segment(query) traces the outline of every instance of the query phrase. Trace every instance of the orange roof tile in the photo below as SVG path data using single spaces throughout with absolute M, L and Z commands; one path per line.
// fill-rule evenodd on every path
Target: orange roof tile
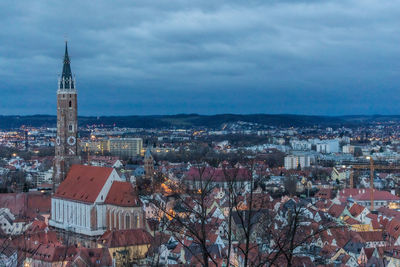
M 109 230 L 104 233 L 99 240 L 101 241 L 103 245 L 109 248 L 117 247 L 130 246 L 136 245 L 151 244 L 152 240 L 152 236 L 148 232 L 143 229 L 130 229 L 128 230 Z
M 61 183 L 56 192 L 54 196 L 59 198 L 75 200 L 83 202 L 93 203 L 96 199 L 107 180 L 113 170 L 113 168 L 78 165 L 73 165 L 67 175 L 66 179 Z
M 106 204 L 109 204 L 121 206 L 138 206 L 140 202 L 137 194 L 135 190 L 130 182 L 126 182 L 114 181 L 106 198 L 105 201 Z
M 349 211 L 352 216 L 356 217 L 362 213 L 364 211 L 365 207 L 360 205 L 356 203 L 355 203 L 350 207 Z

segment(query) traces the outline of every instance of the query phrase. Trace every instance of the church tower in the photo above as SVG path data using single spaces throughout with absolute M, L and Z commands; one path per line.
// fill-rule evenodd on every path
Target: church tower
M 57 99 L 57 133 L 55 146 L 54 175 L 53 183 L 56 188 L 64 180 L 71 165 L 80 163 L 78 139 L 77 106 L 77 93 L 75 80 L 71 73 L 70 61 L 68 52 L 67 42 L 65 45 L 65 51 L 62 74 L 58 82 Z
M 147 148 L 144 158 L 144 162 L 145 178 L 149 179 L 153 179 L 154 177 L 155 172 L 154 167 L 154 161 L 153 157 L 149 148 Z

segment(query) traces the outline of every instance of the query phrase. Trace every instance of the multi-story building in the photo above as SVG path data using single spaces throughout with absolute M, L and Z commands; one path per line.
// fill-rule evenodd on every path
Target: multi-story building
M 348 154 L 354 154 L 354 146 L 350 145 L 344 145 L 342 148 L 342 152 Z
M 300 150 L 306 151 L 311 150 L 312 146 L 311 143 L 305 140 L 292 140 L 290 143 L 293 150 Z
M 139 156 L 141 153 L 143 145 L 143 140 L 140 138 L 110 138 L 108 141 L 108 148 L 112 156 L 123 156 L 132 157 Z
M 81 143 L 82 147 L 83 151 L 84 151 L 91 155 L 92 154 L 104 154 L 104 152 L 108 152 L 109 150 L 109 144 L 108 140 L 98 140 L 94 141 L 90 140 L 92 141 L 88 141 Z
M 300 168 L 305 168 L 310 167 L 311 160 L 310 156 L 304 155 L 289 155 L 284 158 L 284 165 L 285 169 L 295 169 L 299 167 L 300 165 Z
M 324 140 L 316 143 L 316 151 L 322 153 L 338 153 L 339 151 L 339 140 L 337 139 L 333 139 L 331 140 Z

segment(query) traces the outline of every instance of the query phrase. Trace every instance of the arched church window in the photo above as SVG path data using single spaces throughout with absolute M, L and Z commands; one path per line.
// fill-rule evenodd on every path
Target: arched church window
M 135 220 L 134 224 L 135 222 L 135 228 L 139 228 L 139 218 L 138 214 L 135 214 L 134 216 Z
M 125 229 L 130 229 L 131 228 L 130 225 L 130 215 L 126 215 Z

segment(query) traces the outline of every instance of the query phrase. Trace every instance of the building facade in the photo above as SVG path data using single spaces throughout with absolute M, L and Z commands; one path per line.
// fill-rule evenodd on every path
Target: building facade
M 140 155 L 142 150 L 143 144 L 143 140 L 140 138 L 110 138 L 108 141 L 108 145 L 110 153 L 114 156 L 131 157 L 135 157 Z
M 309 156 L 303 155 L 298 156 L 294 155 L 289 155 L 284 158 L 284 165 L 285 169 L 289 170 L 290 169 L 295 169 L 299 167 L 301 168 L 305 168 L 310 167 L 311 159 Z
M 56 188 L 65 178 L 68 171 L 72 164 L 76 164 L 80 162 L 78 139 L 77 107 L 77 97 L 76 82 L 72 75 L 67 44 L 66 42 L 62 74 L 58 82 L 57 99 L 57 132 L 55 145 L 54 176 L 53 183 Z

